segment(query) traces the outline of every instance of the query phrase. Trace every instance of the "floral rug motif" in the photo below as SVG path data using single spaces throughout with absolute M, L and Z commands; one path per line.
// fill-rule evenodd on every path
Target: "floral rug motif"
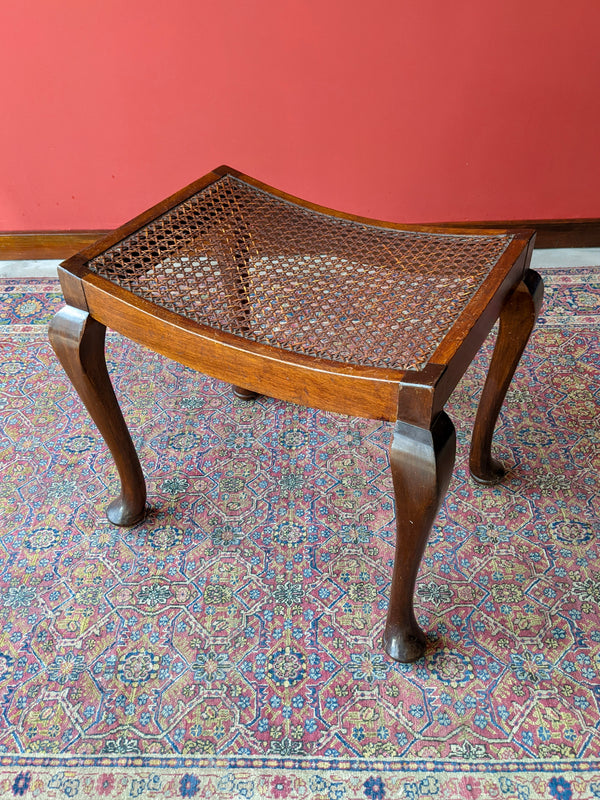
M 150 514 L 131 530 L 109 525 L 103 511 L 119 486 L 111 457 L 53 355 L 47 339 L 47 323 L 64 302 L 56 280 L 5 280 L 0 285 L 0 798 L 312 798 L 326 800 L 497 798 L 516 800 L 600 798 L 600 480 L 599 377 L 600 267 L 547 271 L 545 308 L 511 387 L 495 436 L 495 452 L 510 468 L 505 483 L 488 489 L 470 482 L 467 467 L 469 437 L 493 342 L 486 343 L 446 407 L 459 435 L 457 458 L 450 489 L 427 548 L 418 581 L 416 611 L 429 640 L 426 656 L 413 665 L 396 664 L 380 648 L 394 551 L 394 509 L 388 458 L 391 424 L 307 409 L 262 397 L 251 405 L 234 398 L 229 388 L 109 333 L 106 359 L 147 478 Z

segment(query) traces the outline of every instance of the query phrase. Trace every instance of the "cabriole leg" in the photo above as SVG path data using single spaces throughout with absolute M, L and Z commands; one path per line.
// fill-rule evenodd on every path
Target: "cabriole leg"
M 93 319 L 87 312 L 68 306 L 57 313 L 50 325 L 49 336 L 52 347 L 112 454 L 121 480 L 121 495 L 107 507 L 107 515 L 110 522 L 119 526 L 132 526 L 145 516 L 146 491 L 144 478 L 137 454 L 116 398 L 107 370 L 104 354 L 105 326 Z
M 505 469 L 501 462 L 491 456 L 491 448 L 493 433 L 500 410 L 513 376 L 538 316 L 543 298 L 543 283 L 539 274 L 532 270 L 527 270 L 523 280 L 509 298 L 501 311 L 498 335 L 485 384 L 480 401 L 473 431 L 470 456 L 470 469 L 472 478 L 479 483 L 494 484 L 501 480 L 505 473 Z
M 425 636 L 415 618 L 413 603 L 415 584 L 424 549 L 436 516 L 447 489 L 454 463 L 456 438 L 453 424 L 445 412 L 440 412 L 429 431 L 400 421 L 396 422 L 390 454 L 396 506 L 397 540 L 388 614 L 384 636 L 384 649 L 395 661 L 410 662 L 422 656 L 425 649 Z

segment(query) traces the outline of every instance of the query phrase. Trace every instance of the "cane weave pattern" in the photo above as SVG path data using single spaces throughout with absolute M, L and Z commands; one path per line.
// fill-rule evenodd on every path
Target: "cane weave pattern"
M 510 235 L 452 235 L 402 231 L 334 217 L 282 199 L 228 174 L 90 261 L 89 269 L 140 297 L 204 325 L 288 351 L 348 364 L 403 369 L 418 369 L 426 363 L 512 240 Z

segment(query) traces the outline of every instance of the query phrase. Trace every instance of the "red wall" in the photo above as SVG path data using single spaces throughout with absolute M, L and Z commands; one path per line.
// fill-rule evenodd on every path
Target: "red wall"
M 80 229 L 113 227 L 220 163 L 227 163 L 307 199 L 356 213 L 404 221 L 528 218 L 600 217 L 600 44 L 600 4 L 595 0 L 467 0 L 93 0 L 2 0 L 0 61 L 2 116 L 0 127 L 0 230 Z

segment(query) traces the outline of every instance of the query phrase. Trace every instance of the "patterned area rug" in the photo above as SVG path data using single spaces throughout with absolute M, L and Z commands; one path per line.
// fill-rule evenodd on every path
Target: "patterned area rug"
M 387 798 L 497 798 L 515 800 L 600 798 L 600 491 L 599 374 L 600 268 L 547 271 L 544 314 L 518 371 L 497 431 L 495 452 L 511 467 L 507 481 L 488 489 L 470 482 L 466 466 L 469 434 L 490 351 L 486 344 L 447 408 L 458 429 L 458 455 L 450 491 L 427 549 L 418 582 L 417 613 L 429 639 L 427 655 L 413 666 L 393 663 L 380 648 L 394 550 L 393 497 L 388 462 L 389 424 L 325 413 L 264 398 L 250 405 L 233 398 L 229 387 L 143 350 L 113 334 L 108 337 L 107 360 L 148 480 L 151 514 L 132 530 L 108 525 L 103 508 L 117 491 L 116 472 L 106 449 L 56 361 L 46 338 L 47 322 L 62 303 L 57 281 L 5 281 L 0 287 L 0 417 L 0 798 L 314 798 L 318 800 L 383 800 Z

